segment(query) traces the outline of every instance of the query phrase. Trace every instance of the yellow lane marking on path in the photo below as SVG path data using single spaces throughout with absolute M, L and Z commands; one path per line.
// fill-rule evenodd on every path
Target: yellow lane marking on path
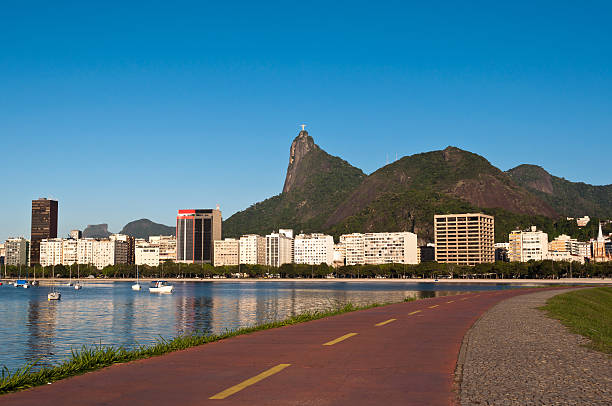
M 375 324 L 375 326 L 383 326 L 390 323 L 394 321 L 395 321 L 397 320 L 393 318 L 388 320 Z
M 445 302 L 449 304 L 454 302 L 454 300 L 449 301 Z
M 469 298 L 467 297 L 460 299 L 462 301 L 466 300 Z
M 210 397 L 209 399 L 224 399 L 260 381 L 277 373 L 290 366 L 292 364 L 280 364 L 267 370 L 234 386 L 231 387 Z
M 416 310 L 418 311 L 414 311 L 408 314 L 409 315 L 411 315 L 421 312 L 421 310 Z
M 340 342 L 358 334 L 359 333 L 349 333 L 347 334 L 342 336 L 331 341 L 325 343 L 322 345 L 329 346 L 330 346 Z
M 440 305 L 433 305 L 428 307 L 430 308 L 431 309 L 438 307 Z

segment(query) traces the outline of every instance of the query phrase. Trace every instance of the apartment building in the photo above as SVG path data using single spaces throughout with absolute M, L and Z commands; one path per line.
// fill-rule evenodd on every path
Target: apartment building
M 159 246 L 146 242 L 138 242 L 135 247 L 135 254 L 134 259 L 136 265 L 145 265 L 153 267 L 159 266 L 160 262 L 160 250 Z
M 466 214 L 457 214 L 435 215 L 434 220 L 435 246 L 435 256 L 437 262 L 464 265 L 473 265 L 494 262 L 494 217 L 480 213 L 468 213 Z
M 536 226 L 532 226 L 529 230 L 514 230 L 509 235 L 509 246 L 508 257 L 511 262 L 526 262 L 532 260 L 539 261 L 547 259 L 549 257 L 548 248 L 548 234 L 538 230 Z
M 69 266 L 75 264 L 78 260 L 78 240 L 70 238 L 71 239 L 62 239 L 62 245 L 61 249 L 62 265 Z M 41 251 L 41 257 L 42 255 L 42 249 Z
M 172 236 L 150 236 L 148 241 L 151 244 L 159 248 L 159 259 L 160 263 L 171 261 L 175 262 L 177 258 L 176 256 L 177 246 L 177 241 L 176 237 Z
M 214 266 L 235 266 L 240 264 L 240 240 L 231 238 L 227 238 L 223 240 L 218 240 L 214 242 Z
M 58 265 L 62 264 L 62 250 L 63 240 L 60 238 L 52 238 L 50 239 L 42 239 L 39 243 L 39 264 L 42 266 L 51 266 Z
M 329 265 L 333 265 L 333 248 L 334 244 L 333 237 L 328 235 L 314 233 L 312 234 L 300 234 L 295 237 L 294 242 L 294 260 L 296 264 L 320 265 L 324 263 Z
M 8 265 L 17 266 L 22 265 L 27 266 L 29 262 L 29 241 L 22 237 L 17 238 L 10 238 L 6 240 L 4 245 L 5 251 L 5 264 Z
M 365 245 L 364 234 L 358 233 L 354 233 L 350 234 L 340 235 L 340 243 L 344 244 L 345 250 L 345 261 L 346 265 L 353 265 L 364 264 L 365 262 L 364 253 L 365 255 Z
M 266 238 L 255 234 L 248 234 L 240 237 L 239 243 L 240 247 L 240 252 L 239 256 L 241 264 L 253 264 L 266 265 Z
M 417 235 L 410 232 L 390 232 L 386 233 L 364 233 L 364 263 L 370 265 L 376 265 L 388 263 L 418 264 L 417 243 Z
M 92 262 L 96 268 L 101 269 L 108 265 L 126 264 L 128 255 L 128 245 L 125 241 L 106 239 L 94 240 L 92 246 L 93 261 Z
M 94 260 L 93 259 L 93 245 L 96 240 L 92 238 L 82 238 L 77 240 L 77 263 L 82 264 L 93 264 Z
M 292 235 L 292 229 L 290 234 L 280 232 L 280 229 L 279 232 L 266 235 L 266 265 L 275 267 L 279 267 L 284 264 L 291 263 L 293 259 L 293 239 L 287 235 Z
M 346 258 L 346 246 L 342 243 L 337 243 L 339 244 L 334 244 L 333 249 L 333 267 L 335 268 L 343 266 L 347 263 L 345 262 Z

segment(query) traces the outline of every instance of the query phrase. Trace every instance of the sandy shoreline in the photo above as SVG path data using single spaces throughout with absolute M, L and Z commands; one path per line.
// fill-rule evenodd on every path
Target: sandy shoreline
M 193 278 L 164 278 L 162 279 L 171 282 L 206 282 L 225 283 L 284 282 L 299 282 L 312 283 L 319 282 L 376 283 L 425 283 L 448 284 L 502 284 L 525 285 L 573 285 L 578 284 L 583 285 L 603 285 L 607 284 L 612 285 L 612 278 L 573 278 L 551 279 L 464 279 L 460 278 L 435 280 L 427 278 L 423 279 L 396 279 L 374 278 L 326 278 L 322 279 L 298 278 L 271 279 L 261 278 L 221 278 L 217 279 Z M 84 284 L 95 283 L 122 282 L 134 282 L 136 278 L 119 278 L 97 279 L 81 278 L 80 282 Z M 59 286 L 67 283 L 69 279 L 56 279 L 55 281 Z M 160 278 L 140 278 L 140 282 L 147 283 Z M 53 280 L 48 278 L 43 279 L 37 278 L 36 280 L 44 282 L 46 284 Z M 0 280 L 8 284 L 16 279 L 9 278 Z M 76 278 L 71 281 L 75 282 Z

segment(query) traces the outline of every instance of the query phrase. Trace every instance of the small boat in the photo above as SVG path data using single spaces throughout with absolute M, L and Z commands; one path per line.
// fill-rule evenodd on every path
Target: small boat
M 168 282 L 159 280 L 161 281 L 153 281 L 149 290 L 152 293 L 172 293 L 173 289 L 173 285 L 169 285 Z
M 69 273 L 70 271 L 69 281 L 66 285 L 66 286 L 71 287 L 73 286 L 73 284 L 71 276 L 71 266 L 70 264 L 70 269 Z
M 132 290 L 139 291 L 141 290 L 141 285 L 139 283 L 139 277 L 138 264 L 137 267 L 137 280 L 135 284 L 131 286 Z
M 48 299 L 49 301 L 54 300 L 60 300 L 61 298 L 61 293 L 59 292 L 54 291 L 49 293 L 48 294 Z
M 32 287 L 33 286 L 39 286 L 39 281 L 35 281 L 37 280 L 31 282 Z
M 76 290 L 80 290 L 82 288 L 82 284 L 81 286 L 80 283 L 79 284 L 78 282 L 74 284 L 74 289 Z
M 27 288 L 25 289 L 29 288 L 29 282 L 26 280 L 22 280 L 18 279 L 20 280 L 15 281 L 14 286 L 16 287 Z
M 77 280 L 75 284 L 74 283 L 74 288 L 75 290 L 79 290 L 83 287 L 82 286 L 80 283 L 80 264 L 77 264 Z

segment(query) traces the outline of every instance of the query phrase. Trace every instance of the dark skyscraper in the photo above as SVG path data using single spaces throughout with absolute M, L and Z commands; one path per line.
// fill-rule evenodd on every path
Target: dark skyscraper
M 179 210 L 177 218 L 176 236 L 177 238 L 177 261 L 191 263 L 212 263 L 214 256 L 214 240 L 221 240 L 221 235 L 222 217 L 219 209 L 201 209 L 197 210 Z
M 31 241 L 30 246 L 30 261 L 31 265 L 38 264 L 40 263 L 40 243 L 42 239 L 57 238 L 58 207 L 58 202 L 55 200 L 50 200 L 45 198 L 42 198 L 32 201 Z

